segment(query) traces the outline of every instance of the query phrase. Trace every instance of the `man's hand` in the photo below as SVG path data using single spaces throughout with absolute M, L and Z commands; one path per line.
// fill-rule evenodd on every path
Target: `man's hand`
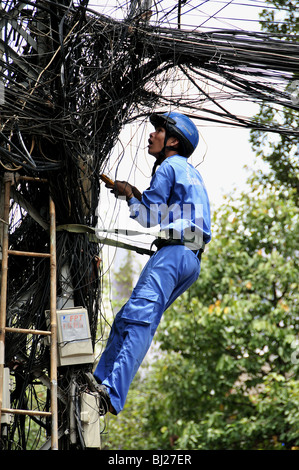
M 132 186 L 132 190 L 134 197 L 138 199 L 140 202 L 142 198 L 142 193 L 134 186 Z
M 106 183 L 105 186 L 110 189 L 111 189 L 111 193 L 112 193 L 117 197 L 121 196 L 125 196 L 127 200 L 131 199 L 133 197 L 137 198 L 140 202 L 141 201 L 142 195 L 138 189 L 136 187 L 125 181 L 122 181 L 116 180 L 113 185 L 109 183 Z
M 117 197 L 121 196 L 125 196 L 127 200 L 131 199 L 133 196 L 133 192 L 132 187 L 128 182 L 115 180 L 113 187 L 109 184 L 106 184 L 106 187 L 110 188 L 112 193 Z

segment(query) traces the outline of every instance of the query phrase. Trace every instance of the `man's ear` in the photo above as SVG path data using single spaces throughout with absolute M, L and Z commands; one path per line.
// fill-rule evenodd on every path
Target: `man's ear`
M 173 149 L 177 149 L 179 145 L 179 141 L 176 137 L 172 136 L 168 138 L 167 143 L 167 147 L 173 147 Z

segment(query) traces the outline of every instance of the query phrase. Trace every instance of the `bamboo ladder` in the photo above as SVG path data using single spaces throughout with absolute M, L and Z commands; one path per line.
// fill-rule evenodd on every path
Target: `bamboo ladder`
M 35 415 L 51 417 L 51 450 L 58 450 L 58 416 L 57 393 L 57 328 L 56 305 L 56 227 L 55 206 L 51 197 L 49 197 L 49 202 L 50 224 L 49 230 L 50 234 L 50 253 L 44 253 L 13 251 L 9 250 L 9 214 L 11 194 L 11 177 L 4 178 L 4 213 L 3 222 L 2 265 L 1 288 L 0 315 L 0 423 L 2 414 L 16 414 L 33 416 Z M 51 411 L 47 412 L 35 410 L 28 410 L 4 408 L 3 403 L 4 370 L 5 362 L 5 332 L 16 333 L 21 333 L 29 335 L 44 335 L 50 337 L 50 377 Z M 8 266 L 8 260 L 9 256 L 24 256 L 45 258 L 49 258 L 50 264 L 50 331 L 6 327 L 6 321 Z M 38 179 L 25 177 L 23 178 L 32 181 L 41 181 Z M 0 438 L 1 436 L 1 425 L 0 427 Z

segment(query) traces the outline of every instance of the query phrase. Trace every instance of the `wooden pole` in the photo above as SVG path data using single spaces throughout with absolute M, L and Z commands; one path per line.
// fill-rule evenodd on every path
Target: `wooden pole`
M 51 450 L 58 450 L 58 414 L 57 391 L 57 326 L 56 303 L 56 285 L 57 281 L 56 276 L 56 227 L 55 204 L 50 196 L 50 310 L 51 332 L 50 370 L 51 392 L 51 405 L 52 421 L 51 444 Z
M 1 420 L 3 400 L 3 387 L 4 377 L 5 355 L 5 335 L 6 317 L 7 295 L 7 286 L 8 264 L 8 238 L 9 220 L 10 198 L 10 194 L 11 182 L 8 178 L 5 182 L 4 178 L 5 183 L 4 202 L 4 208 L 3 217 L 4 221 L 3 226 L 2 251 L 1 285 L 0 314 L 0 438 L 1 436 Z

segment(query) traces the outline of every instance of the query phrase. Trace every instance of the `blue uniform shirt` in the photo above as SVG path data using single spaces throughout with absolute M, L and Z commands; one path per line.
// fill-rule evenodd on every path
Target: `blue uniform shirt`
M 150 188 L 143 192 L 141 203 L 137 198 L 131 198 L 128 202 L 130 210 L 130 217 L 138 221 L 143 226 L 149 228 L 159 224 L 162 231 L 171 238 L 188 241 L 194 241 L 195 234 L 195 245 L 190 246 L 191 249 L 199 248 L 202 244 L 202 240 L 206 245 L 211 239 L 211 231 L 210 208 L 209 201 L 206 189 L 200 173 L 188 162 L 186 158 L 179 155 L 174 155 L 165 159 L 157 170 L 152 179 L 150 184 Z

